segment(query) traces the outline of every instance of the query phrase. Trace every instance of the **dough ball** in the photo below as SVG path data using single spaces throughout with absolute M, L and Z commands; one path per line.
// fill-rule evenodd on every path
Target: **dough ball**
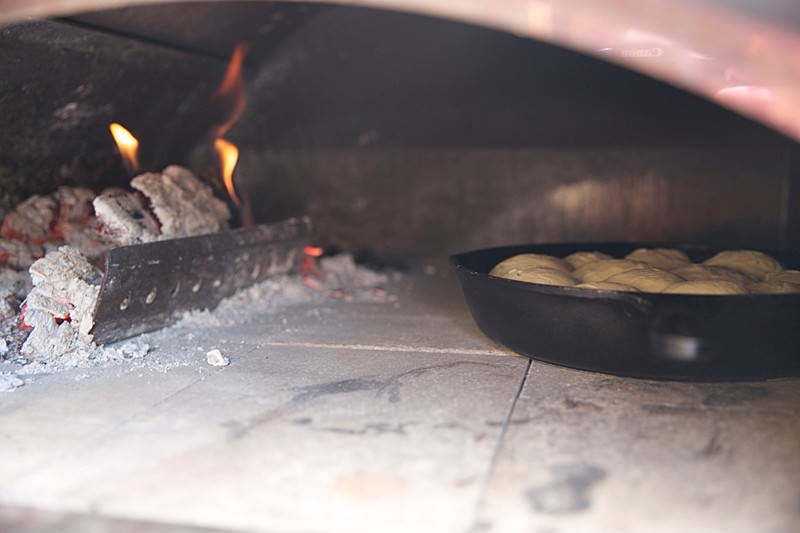
M 705 265 L 712 266 L 723 267 L 743 273 L 751 277 L 756 280 L 762 280 L 770 274 L 783 270 L 783 266 L 775 259 L 761 252 L 748 250 L 741 250 L 739 251 L 724 251 L 717 254 L 704 262 Z
M 714 275 L 707 266 L 695 264 L 689 264 L 670 270 L 675 274 L 679 276 L 685 280 L 692 281 L 707 280 L 714 279 Z
M 656 268 L 651 267 L 625 271 L 610 277 L 605 281 L 631 286 L 643 292 L 652 292 L 656 293 L 661 292 L 668 287 L 672 285 L 683 281 L 683 279 L 672 273 Z
M 608 291 L 629 292 L 639 292 L 636 288 L 625 284 L 605 281 L 601 281 L 595 282 L 582 283 L 575 286 L 578 288 L 583 288 Z
M 731 281 L 743 284 L 751 283 L 752 279 L 744 274 L 739 272 L 722 267 L 700 265 L 698 264 L 690 264 L 674 270 L 671 272 L 686 280 L 691 281 L 716 280 L 721 281 Z
M 588 263 L 575 270 L 574 275 L 577 279 L 583 282 L 591 282 L 604 281 L 613 276 L 620 273 L 636 269 L 649 268 L 647 264 L 621 259 L 608 259 Z
M 502 277 L 510 271 L 515 269 L 520 270 L 524 269 L 541 267 L 561 270 L 565 272 L 572 272 L 572 266 L 562 259 L 542 254 L 525 253 L 517 255 L 504 260 L 499 263 L 490 271 L 490 275 Z
M 773 273 L 767 276 L 766 281 L 770 281 L 787 282 L 796 284 L 800 284 L 800 270 L 793 270 L 785 270 Z
M 601 260 L 611 259 L 611 257 L 604 253 L 593 251 L 579 251 L 568 255 L 564 260 L 577 269 L 585 264 Z
M 513 269 L 500 277 L 514 280 L 546 285 L 567 286 L 574 286 L 577 282 L 569 273 L 559 269 L 540 267 L 523 269 Z
M 756 294 L 785 294 L 800 293 L 800 284 L 797 284 L 785 281 L 763 281 L 749 284 L 747 287 L 750 292 Z
M 685 281 L 674 284 L 666 288 L 662 293 L 677 294 L 706 295 L 734 295 L 747 294 L 748 292 L 742 284 L 733 281 L 713 280 L 702 280 L 700 281 Z
M 625 259 L 641 262 L 663 270 L 672 270 L 691 263 L 689 257 L 681 250 L 661 248 L 650 249 L 640 248 L 627 255 Z
M 744 273 L 724 267 L 716 266 L 706 266 L 707 270 L 713 275 L 715 280 L 723 280 L 732 281 L 743 284 L 751 283 L 752 279 L 751 277 Z

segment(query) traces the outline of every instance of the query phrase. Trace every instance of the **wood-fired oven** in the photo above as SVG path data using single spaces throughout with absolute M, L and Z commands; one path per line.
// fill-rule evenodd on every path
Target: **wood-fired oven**
M 0 5 L 0 212 L 0 259 L 8 270 L 0 347 L 0 515 L 0 529 L 12 531 L 116 530 L 401 531 L 793 531 L 799 526 L 800 392 L 794 371 L 756 372 L 742 383 L 650 381 L 571 369 L 521 357 L 485 337 L 472 322 L 446 258 L 468 250 L 513 244 L 639 242 L 796 252 L 800 246 L 800 10 L 790 2 L 720 2 L 496 0 L 363 0 L 344 2 L 176 2 L 108 0 L 7 0 Z M 66 253 L 33 263 L 80 230 L 90 234 L 86 266 Z M 547 307 L 565 320 L 576 320 L 565 307 Z M 611 359 L 631 350 L 602 347 Z M 796 300 L 782 300 L 791 316 L 797 316 Z M 91 299 L 80 312 L 73 296 Z M 81 272 L 61 279 L 58 269 Z

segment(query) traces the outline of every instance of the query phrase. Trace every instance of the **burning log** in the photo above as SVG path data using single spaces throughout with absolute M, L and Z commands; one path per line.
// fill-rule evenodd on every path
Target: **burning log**
M 6 215 L 0 229 L 0 263 L 15 269 L 26 269 L 37 259 L 43 256 L 47 248 L 67 243 L 77 247 L 91 256 L 97 255 L 94 232 L 95 221 L 91 201 L 94 195 L 89 189 L 65 186 L 58 189 L 54 194 L 45 196 L 35 195 L 20 204 L 11 212 Z
M 135 191 L 109 190 L 96 197 L 86 189 L 64 189 L 51 196 L 33 196 L 5 218 L 0 235 L 0 259 L 21 269 L 29 265 L 34 287 L 24 302 L 22 325 L 32 330 L 21 351 L 26 355 L 59 355 L 82 345 L 91 345 L 96 335 L 101 342 L 115 340 L 170 324 L 176 310 L 214 305 L 236 290 L 252 284 L 273 273 L 286 273 L 294 267 L 310 225 L 307 219 L 231 232 L 227 235 L 198 240 L 192 236 L 215 234 L 228 228 L 231 214 L 226 203 L 214 197 L 212 190 L 185 167 L 169 166 L 159 173 L 145 173 L 133 178 L 130 185 Z M 233 202 L 240 207 L 233 181 L 239 148 L 222 138 L 243 112 L 246 102 L 242 66 L 247 46 L 237 45 L 215 98 L 225 103 L 226 119 L 214 129 L 215 146 L 220 156 L 223 180 Z M 130 174 L 139 169 L 138 139 L 122 125 L 114 122 L 108 127 Z M 103 252 L 107 252 L 105 274 L 90 263 Z M 50 251 L 36 261 L 54 242 L 72 244 Z M 86 227 L 98 220 L 96 232 L 88 233 Z M 166 239 L 176 239 L 175 245 L 159 246 Z M 106 321 L 95 328 L 98 316 Z
M 226 204 L 214 196 L 211 188 L 204 184 L 189 169 L 173 165 L 164 169 L 160 174 L 148 173 L 138 176 L 131 181 L 131 186 L 146 196 L 159 223 L 162 238 L 175 238 L 216 232 L 227 229 L 231 214 Z
M 155 241 L 159 238 L 160 231 L 158 222 L 146 207 L 144 198 L 139 194 L 119 189 L 111 189 L 103 192 L 92 202 L 100 225 L 99 229 L 101 236 L 117 245 L 131 245 Z
M 50 240 L 61 240 L 71 243 L 84 240 L 93 233 L 94 213 L 92 204 L 95 194 L 90 189 L 79 187 L 70 187 L 62 186 L 55 192 L 54 197 L 58 204 L 58 214 L 50 230 Z
M 225 203 L 214 197 L 210 187 L 204 184 L 189 170 L 178 166 L 169 166 L 161 173 L 145 173 L 133 179 L 131 184 L 136 191 L 114 189 L 105 191 L 91 202 L 93 194 L 83 189 L 62 189 L 52 197 L 35 197 L 21 205 L 9 220 L 8 228 L 13 228 L 15 235 L 25 235 L 30 241 L 63 240 L 68 236 L 80 246 L 63 246 L 49 252 L 29 267 L 34 287 L 25 300 L 23 326 L 32 330 L 21 350 L 24 355 L 54 356 L 92 343 L 95 311 L 104 275 L 89 262 L 90 252 L 107 251 L 110 245 L 132 245 L 215 232 L 226 229 L 230 213 Z M 18 246 L 13 251 L 17 264 L 24 264 L 33 254 L 24 255 L 26 244 L 21 241 L 11 241 Z M 94 221 L 94 212 L 99 222 L 99 231 L 93 231 L 88 239 L 84 230 L 88 221 Z
M 23 270 L 28 267 L 37 259 L 44 255 L 44 248 L 39 245 L 16 240 L 0 239 L 0 263 L 4 264 L 16 270 Z
M 42 244 L 47 241 L 58 212 L 58 205 L 55 197 L 34 195 L 17 206 L 15 210 L 6 216 L 0 229 L 0 236 L 26 243 Z
M 23 325 L 32 329 L 21 350 L 24 355 L 45 355 L 52 356 L 67 352 L 77 346 L 90 344 L 92 339 L 90 332 L 94 324 L 93 314 L 100 287 L 102 275 L 75 247 L 65 246 L 48 253 L 45 257 L 36 261 L 30 268 L 33 284 L 33 289 L 23 304 L 24 314 Z
M 226 204 L 213 196 L 212 191 L 187 169 L 171 165 L 161 173 L 142 174 L 131 181 L 137 191 L 107 190 L 93 200 L 95 215 L 87 214 L 86 195 L 79 191 L 62 191 L 53 211 L 62 230 L 48 233 L 48 238 L 63 238 L 67 235 L 81 244 L 53 248 L 29 267 L 34 286 L 23 302 L 22 327 L 31 330 L 20 351 L 25 356 L 49 359 L 77 350 L 91 350 L 94 342 L 105 343 L 168 325 L 175 320 L 176 311 L 211 307 L 234 292 L 273 275 L 290 272 L 301 259 L 310 223 L 304 219 L 219 233 L 227 228 L 230 214 Z M 92 264 L 99 249 L 105 252 L 106 270 L 102 272 Z M 76 236 L 87 236 L 83 228 L 89 220 L 96 227 L 89 242 L 80 241 Z M 9 241 L 21 246 L 32 246 L 19 241 Z M 39 200 L 26 205 L 46 205 Z
M 231 214 L 226 204 L 214 196 L 210 187 L 203 183 L 188 169 L 173 164 L 160 173 L 145 173 L 134 178 L 130 184 L 137 192 L 116 189 L 105 191 L 94 200 L 94 207 L 104 236 L 117 245 L 130 245 L 216 232 L 227 229 Z

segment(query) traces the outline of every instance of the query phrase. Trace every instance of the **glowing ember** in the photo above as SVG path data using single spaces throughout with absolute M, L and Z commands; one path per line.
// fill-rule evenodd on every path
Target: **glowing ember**
M 132 174 L 139 168 L 138 155 L 139 141 L 124 127 L 118 123 L 110 123 L 109 128 L 110 132 L 124 161 L 127 171 Z
M 238 43 L 234 49 L 222 82 L 215 93 L 215 97 L 220 100 L 224 104 L 227 115 L 227 119 L 216 128 L 216 137 L 222 137 L 235 123 L 240 117 L 246 106 L 246 94 L 244 80 L 242 76 L 242 65 L 249 45 L 242 43 Z
M 304 247 L 304 253 L 309 256 L 315 257 L 319 257 L 323 255 L 324 250 L 320 247 L 311 246 L 308 246 Z
M 224 139 L 219 138 L 215 140 L 215 148 L 220 159 L 224 183 L 230 197 L 236 205 L 240 207 L 241 203 L 236 193 L 233 178 L 234 172 L 238 161 L 239 151 L 235 145 Z
M 317 269 L 316 258 L 322 256 L 324 251 L 323 248 L 314 246 L 304 246 L 304 252 L 305 256 L 298 269 L 303 279 L 305 285 L 312 288 L 318 288 L 324 275 Z

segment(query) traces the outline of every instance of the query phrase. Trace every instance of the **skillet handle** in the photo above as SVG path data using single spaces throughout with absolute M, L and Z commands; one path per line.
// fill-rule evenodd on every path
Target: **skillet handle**
M 664 308 L 655 305 L 653 301 L 640 295 L 626 293 L 615 294 L 613 299 L 607 299 L 608 303 L 617 307 L 623 318 L 636 320 L 648 330 L 644 334 L 649 337 L 651 354 L 659 358 L 675 362 L 689 363 L 710 360 L 717 351 L 701 330 L 703 322 L 692 310 L 684 306 Z
M 685 309 L 679 310 L 662 310 L 652 319 L 650 331 L 650 340 L 651 348 L 655 355 L 668 360 L 688 363 L 707 360 L 713 357 L 714 352 L 713 347 L 709 344 L 700 330 L 701 320 L 692 312 Z

